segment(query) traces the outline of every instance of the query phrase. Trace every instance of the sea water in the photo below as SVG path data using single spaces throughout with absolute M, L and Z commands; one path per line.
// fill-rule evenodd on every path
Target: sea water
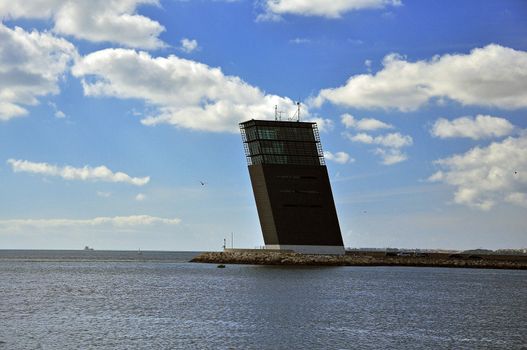
M 39 251 L 0 251 L 0 349 L 426 349 L 525 349 L 527 345 L 527 271 L 396 267 L 287 267 L 228 265 L 223 270 L 211 264 L 187 263 L 195 253 L 161 252 Z

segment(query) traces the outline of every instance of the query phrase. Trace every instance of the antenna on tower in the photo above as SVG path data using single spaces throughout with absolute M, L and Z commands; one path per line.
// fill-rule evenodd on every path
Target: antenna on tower
M 299 102 L 297 102 L 297 117 L 298 117 L 297 121 L 300 122 L 300 109 L 301 103 Z
M 297 110 L 292 117 L 291 117 L 287 120 L 294 121 L 294 118 L 297 117 L 297 122 L 300 122 L 300 112 L 301 104 L 300 102 L 296 102 L 297 108 Z
M 275 121 L 281 121 L 283 111 L 279 111 L 277 105 L 275 105 Z

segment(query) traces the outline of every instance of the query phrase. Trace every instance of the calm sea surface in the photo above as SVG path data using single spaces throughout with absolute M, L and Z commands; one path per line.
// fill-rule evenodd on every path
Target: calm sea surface
M 185 263 L 196 253 L 166 252 L 41 251 L 0 251 L 0 349 L 395 349 L 527 349 L 527 271 L 462 269 L 385 267 L 349 267 L 303 268 L 229 265 L 223 270 L 214 265 Z

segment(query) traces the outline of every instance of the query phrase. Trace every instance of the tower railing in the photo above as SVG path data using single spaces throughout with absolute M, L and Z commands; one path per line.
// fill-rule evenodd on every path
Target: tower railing
M 246 134 L 244 125 L 241 123 L 240 122 L 239 126 L 245 154 L 247 163 L 248 165 L 252 165 L 252 161 L 249 148 L 247 141 L 247 136 Z
M 259 135 L 257 127 L 255 130 L 255 125 L 247 125 L 247 131 L 245 123 L 240 123 L 239 125 L 246 161 L 248 165 L 259 164 L 262 162 L 266 162 L 283 164 L 287 163 L 294 164 L 307 164 L 315 165 L 304 159 L 311 157 L 313 162 L 318 162 L 314 159 L 317 159 L 319 164 L 324 166 L 325 162 L 324 155 L 321 143 L 319 131 L 316 123 L 311 123 L 313 138 L 309 140 L 307 139 L 295 139 L 293 136 L 275 135 L 279 137 L 268 138 Z M 299 155 L 300 150 L 293 148 L 283 154 L 281 152 L 277 153 L 266 151 L 262 152 L 258 147 L 259 152 L 249 147 L 249 143 L 258 142 L 264 142 L 269 141 L 286 143 L 288 142 L 309 143 L 316 147 L 316 155 L 311 152 L 311 155 L 300 153 Z M 251 138 L 250 142 L 247 133 L 248 131 L 255 133 Z M 276 161 L 276 155 L 284 156 Z M 271 157 L 269 158 L 261 158 L 263 157 Z
M 312 125 L 314 137 L 316 142 L 316 148 L 317 148 L 320 165 L 325 165 L 325 160 L 321 143 L 319 131 L 316 123 L 313 123 Z

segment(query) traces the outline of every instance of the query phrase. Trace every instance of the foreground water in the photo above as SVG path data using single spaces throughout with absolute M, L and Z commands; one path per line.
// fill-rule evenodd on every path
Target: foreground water
M 438 349 L 521 349 L 527 347 L 527 271 L 388 267 L 347 267 L 307 268 L 230 265 L 220 270 L 215 265 L 186 263 L 195 253 L 115 252 L 38 252 L 0 251 L 0 349 L 252 349 L 385 349 L 389 348 Z

